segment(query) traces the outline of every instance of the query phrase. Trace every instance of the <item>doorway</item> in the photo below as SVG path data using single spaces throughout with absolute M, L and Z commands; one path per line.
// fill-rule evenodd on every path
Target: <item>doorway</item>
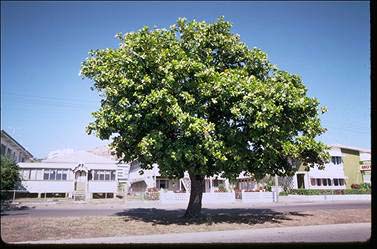
M 80 191 L 84 192 L 86 191 L 87 175 L 85 171 L 80 171 L 82 170 L 75 172 L 75 191 Z
M 305 174 L 297 174 L 297 185 L 299 189 L 305 189 L 305 183 L 304 178 Z

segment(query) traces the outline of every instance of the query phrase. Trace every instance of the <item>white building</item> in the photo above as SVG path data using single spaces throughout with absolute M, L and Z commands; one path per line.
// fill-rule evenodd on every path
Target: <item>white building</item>
M 322 170 L 317 167 L 311 168 L 307 171 L 301 166 L 293 178 L 293 188 L 296 189 L 300 188 L 309 189 L 345 189 L 346 187 L 345 181 L 347 178 L 344 172 L 344 166 L 342 158 L 342 154 L 340 148 L 334 147 L 330 147 L 332 148 L 328 151 L 331 157 L 330 162 L 324 165 L 325 166 Z
M 33 155 L 28 151 L 20 144 L 13 138 L 7 133 L 3 130 L 1 130 L 1 155 L 7 156 L 12 159 L 17 163 L 20 162 L 24 162 L 28 160 L 33 158 Z
M 184 177 L 180 179 L 172 179 L 165 177 L 160 174 L 159 168 L 157 164 L 153 164 L 153 169 L 149 170 L 143 170 L 143 174 L 140 174 L 141 168 L 138 161 L 132 162 L 130 168 L 129 175 L 130 193 L 145 192 L 147 188 L 157 188 L 158 190 L 163 189 L 171 191 L 190 192 L 191 188 L 189 176 L 187 172 L 185 172 Z M 203 192 L 213 192 L 218 191 L 220 186 L 223 185 L 225 189 L 229 190 L 229 180 L 220 176 L 215 176 L 211 177 L 206 177 Z
M 122 167 L 125 165 L 119 165 L 118 161 L 96 155 L 86 151 L 61 150 L 50 153 L 47 159 L 40 162 L 24 163 L 19 163 L 22 179 L 22 186 L 30 193 L 36 193 L 39 197 L 60 195 L 73 198 L 76 200 L 83 200 L 93 198 L 110 197 L 115 197 L 118 190 L 118 179 L 117 174 L 118 166 Z

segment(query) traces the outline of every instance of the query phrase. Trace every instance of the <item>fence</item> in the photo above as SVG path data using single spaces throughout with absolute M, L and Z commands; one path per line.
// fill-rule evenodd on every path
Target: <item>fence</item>
M 230 203 L 235 201 L 235 194 L 232 192 L 216 192 L 212 193 L 203 193 L 202 199 L 202 203 Z M 165 192 L 161 192 L 160 195 L 160 202 L 163 203 L 187 203 L 189 202 L 190 194 L 188 193 L 183 193 Z
M 273 202 L 273 192 L 242 192 L 242 196 L 241 198 L 242 202 L 249 203 L 268 203 Z

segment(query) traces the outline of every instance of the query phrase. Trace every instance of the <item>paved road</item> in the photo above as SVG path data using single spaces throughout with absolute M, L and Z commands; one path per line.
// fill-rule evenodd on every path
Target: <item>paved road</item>
M 9 217 L 31 216 L 36 217 L 63 217 L 68 216 L 72 217 L 83 216 L 112 216 L 132 210 L 133 213 L 138 212 L 154 212 L 153 208 L 165 210 L 175 210 L 180 209 L 184 210 L 187 206 L 183 205 L 165 205 L 143 206 L 137 205 L 139 206 L 127 206 L 124 208 L 118 206 L 114 207 L 101 207 L 93 208 L 93 205 L 89 208 L 45 208 L 30 208 L 22 210 L 2 212 L 2 215 Z M 269 210 L 279 212 L 301 212 L 313 210 L 340 209 L 362 209 L 371 208 L 371 203 L 368 201 L 352 201 L 347 202 L 307 203 L 278 204 L 280 203 L 275 204 L 241 205 L 234 204 L 234 205 L 229 204 L 223 205 L 203 205 L 203 211 L 209 210 L 222 209 L 231 211 L 232 210 L 237 211 L 238 209 L 262 210 Z
M 241 230 L 208 232 L 169 234 L 138 236 L 116 237 L 95 238 L 81 239 L 59 240 L 32 241 L 28 242 L 19 242 L 16 244 L 70 244 L 74 243 L 81 244 L 88 243 L 92 244 L 103 243 L 166 243 L 268 243 L 301 242 L 364 242 L 371 238 L 371 223 L 354 223 L 352 224 L 342 224 L 322 225 L 308 226 L 286 227 L 268 228 Z

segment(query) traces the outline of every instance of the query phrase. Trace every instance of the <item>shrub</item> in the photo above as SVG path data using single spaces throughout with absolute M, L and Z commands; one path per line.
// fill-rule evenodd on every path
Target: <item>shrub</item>
M 352 184 L 351 187 L 351 189 L 360 189 L 360 185 L 358 184 Z
M 369 189 L 347 189 L 343 191 L 345 192 L 343 193 L 348 194 L 371 194 L 371 190 Z
M 218 186 L 218 190 L 215 190 L 215 192 L 227 192 L 227 191 L 224 185 L 223 184 L 219 184 Z
M 371 188 L 371 184 L 369 183 L 364 183 L 360 185 L 360 189 L 370 190 Z
M 160 194 L 160 193 L 157 188 L 148 188 L 145 193 L 145 199 L 148 200 L 159 200 Z

